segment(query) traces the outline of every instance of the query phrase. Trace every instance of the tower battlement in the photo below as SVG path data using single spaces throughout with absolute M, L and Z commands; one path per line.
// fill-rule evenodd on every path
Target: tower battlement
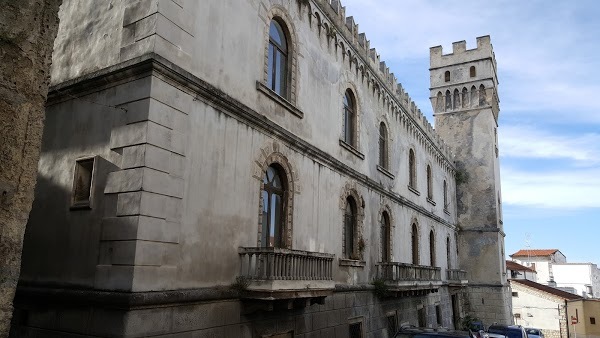
M 437 68 L 452 65 L 463 62 L 469 62 L 491 58 L 492 62 L 496 64 L 494 52 L 489 35 L 484 35 L 486 36 L 476 37 L 477 47 L 473 49 L 467 49 L 466 41 L 453 42 L 453 52 L 448 54 L 443 54 L 443 50 L 442 46 L 430 47 L 430 68 Z

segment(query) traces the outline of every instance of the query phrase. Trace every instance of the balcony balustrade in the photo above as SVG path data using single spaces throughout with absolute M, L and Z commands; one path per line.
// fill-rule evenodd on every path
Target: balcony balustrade
M 411 292 L 422 291 L 428 292 L 437 290 L 442 284 L 441 275 L 441 268 L 437 267 L 423 266 L 397 262 L 381 262 L 376 265 L 376 273 L 377 279 L 384 281 L 387 286 L 393 291 L 407 291 Z
M 330 254 L 278 248 L 241 247 L 239 251 L 240 261 L 240 275 L 249 282 L 247 289 L 244 296 L 248 298 L 263 299 L 269 300 L 274 299 L 309 298 L 326 296 L 332 293 L 335 286 L 333 279 L 333 265 L 334 255 Z
M 467 272 L 463 270 L 455 269 L 447 269 L 447 279 L 449 284 L 466 284 L 468 283 L 467 278 Z

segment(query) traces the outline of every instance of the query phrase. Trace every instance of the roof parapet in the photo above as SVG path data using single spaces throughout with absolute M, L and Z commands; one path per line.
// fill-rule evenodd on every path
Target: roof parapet
M 382 96 L 388 103 L 390 96 L 394 98 L 396 103 L 400 104 L 412 119 L 431 140 L 447 159 L 452 163 L 452 154 L 449 147 L 443 142 L 430 123 L 413 101 L 398 80 L 395 74 L 391 72 L 385 61 L 381 61 L 380 56 L 375 48 L 370 48 L 370 42 L 364 32 L 359 33 L 359 26 L 352 16 L 345 17 L 346 8 L 342 4 L 341 0 L 312 0 L 318 3 L 331 22 L 337 27 L 338 33 L 345 37 L 350 44 L 355 50 L 357 54 L 362 56 L 371 69 L 369 72 L 373 73 L 378 79 L 382 83 L 388 88 L 390 95 L 386 95 L 383 89 Z M 439 57 L 442 58 L 442 46 L 431 48 L 432 54 L 435 49 L 439 49 Z M 482 39 L 481 45 L 485 47 L 485 37 L 480 37 L 477 42 Z M 489 36 L 487 36 L 487 41 L 489 45 Z M 466 43 L 463 42 L 466 50 Z M 327 10 L 327 6 L 332 10 Z
M 443 54 L 443 50 L 442 46 L 435 46 L 430 48 L 430 67 L 433 68 L 443 67 L 460 62 L 469 62 L 483 59 L 490 58 L 495 62 L 492 44 L 489 35 L 476 37 L 477 47 L 472 49 L 467 49 L 466 41 L 457 41 L 452 44 L 453 49 L 452 53 L 447 54 Z

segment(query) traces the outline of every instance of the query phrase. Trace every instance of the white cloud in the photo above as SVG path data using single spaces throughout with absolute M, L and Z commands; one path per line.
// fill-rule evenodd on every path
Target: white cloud
M 416 71 L 402 65 L 415 59 L 428 60 L 429 47 L 442 44 L 446 53 L 451 52 L 451 42 L 467 38 L 467 48 L 475 48 L 475 37 L 488 34 L 492 37 L 499 66 L 501 109 L 511 118 L 524 112 L 552 122 L 583 122 L 600 123 L 600 112 L 594 98 L 600 90 L 597 80 L 600 76 L 600 61 L 594 56 L 598 54 L 598 37 L 590 33 L 600 29 L 600 25 L 591 17 L 585 20 L 585 16 L 598 10 L 598 4 L 591 1 L 564 2 L 530 1 L 498 1 L 486 2 L 466 0 L 460 3 L 426 0 L 343 0 L 348 15 L 355 15 L 361 31 L 365 31 L 368 39 L 381 55 L 382 59 L 400 66 L 392 70 L 402 83 L 408 76 L 414 76 Z M 407 88 L 416 102 L 425 102 L 427 98 L 419 98 L 420 88 Z
M 583 166 L 587 166 L 600 164 L 600 134 L 596 133 L 591 133 L 572 135 L 563 135 L 542 130 L 528 126 L 508 125 L 500 128 L 499 145 L 503 157 L 522 158 L 563 159 L 568 159 L 576 161 L 575 165 Z
M 547 173 L 517 171 L 509 168 L 502 167 L 502 180 L 503 200 L 505 204 L 555 209 L 600 208 L 600 168 L 585 170 L 572 170 Z

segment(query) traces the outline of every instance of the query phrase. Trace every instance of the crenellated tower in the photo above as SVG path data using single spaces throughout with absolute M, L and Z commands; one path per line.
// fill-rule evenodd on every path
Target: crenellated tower
M 467 271 L 469 280 L 467 310 L 489 325 L 494 322 L 512 323 L 510 290 L 507 282 L 504 252 L 504 237 L 502 215 L 497 133 L 499 110 L 497 68 L 490 36 L 477 37 L 477 48 L 467 50 L 465 41 L 454 42 L 452 54 L 444 54 L 441 46 L 431 47 L 430 52 L 430 95 L 435 117 L 435 129 L 452 151 L 456 167 L 457 199 L 457 219 L 459 226 L 459 260 L 461 269 Z

